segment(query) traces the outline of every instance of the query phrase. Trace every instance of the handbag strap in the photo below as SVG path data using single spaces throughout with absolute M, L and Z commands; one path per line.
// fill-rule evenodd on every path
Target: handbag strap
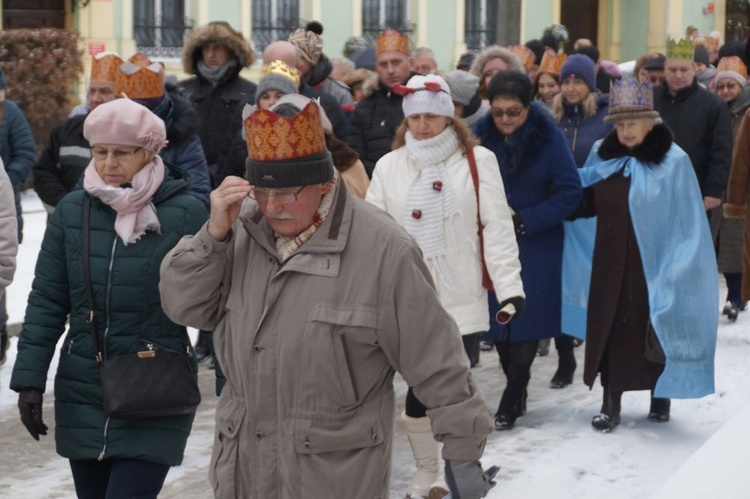
M 99 335 L 96 325 L 94 314 L 94 299 L 90 271 L 90 196 L 85 192 L 84 197 L 82 219 L 82 261 L 83 275 L 88 307 L 89 310 L 87 319 L 96 352 L 96 359 L 98 363 L 102 361 L 102 352 Z
M 484 265 L 483 225 L 481 221 L 480 208 L 480 192 L 478 173 L 473 147 L 469 147 L 467 150 L 468 161 L 471 175 L 474 186 L 477 203 L 477 211 L 478 233 L 479 238 L 482 261 Z

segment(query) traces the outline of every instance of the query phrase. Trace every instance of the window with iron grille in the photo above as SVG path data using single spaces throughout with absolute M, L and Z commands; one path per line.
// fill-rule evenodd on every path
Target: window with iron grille
M 498 11 L 498 2 L 493 0 L 466 0 L 465 7 L 465 42 L 469 50 L 481 50 L 497 42 L 496 29 L 496 22 Z
M 409 21 L 410 4 L 410 0 L 363 0 L 362 31 L 364 37 L 369 40 L 374 41 L 378 34 L 386 28 L 393 28 L 403 33 L 409 34 L 413 31 L 414 25 Z
M 304 25 L 299 16 L 299 9 L 300 0 L 252 0 L 252 34 L 253 46 L 256 53 L 261 53 L 271 43 L 278 40 L 286 40 L 292 31 Z
M 138 50 L 150 57 L 171 57 L 180 58 L 183 45 L 193 26 L 193 20 L 186 16 L 186 12 L 190 12 L 190 0 L 134 0 L 134 35 Z

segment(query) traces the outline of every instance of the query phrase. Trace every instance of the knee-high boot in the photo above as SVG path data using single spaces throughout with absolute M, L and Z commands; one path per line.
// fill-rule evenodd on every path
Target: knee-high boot
M 564 334 L 559 337 L 554 339 L 558 353 L 558 368 L 550 382 L 550 388 L 563 388 L 569 385 L 573 382 L 575 372 L 577 365 L 574 353 L 574 349 L 573 338 Z
M 599 414 L 593 417 L 591 423 L 594 428 L 602 432 L 610 432 L 620 423 L 621 401 L 622 392 L 614 392 L 610 391 L 609 387 L 605 385 L 603 392 L 603 400 L 601 410 Z
M 525 412 L 526 389 L 530 378 L 529 370 L 521 368 L 511 365 L 508 369 L 508 373 L 507 384 L 502 396 L 495 418 L 495 430 L 507 430 L 513 428 L 516 419 Z
M 670 418 L 671 399 L 667 398 L 655 398 L 652 390 L 651 395 L 651 401 L 648 419 L 655 422 L 668 422 Z
M 413 476 L 406 495 L 407 498 L 416 499 L 421 498 L 438 499 L 448 494 L 448 488 L 444 481 L 443 470 L 443 462 L 440 455 L 441 446 L 434 438 L 431 428 L 429 418 L 425 417 L 419 418 L 408 417 L 404 412 L 402 416 L 413 453 L 417 469 Z

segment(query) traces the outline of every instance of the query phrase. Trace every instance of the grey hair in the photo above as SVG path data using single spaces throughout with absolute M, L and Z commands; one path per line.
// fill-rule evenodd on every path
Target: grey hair
M 418 57 L 422 55 L 429 55 L 434 61 L 435 59 L 435 54 L 433 50 L 427 47 L 416 47 L 411 53 L 411 57 Z
M 482 78 L 483 68 L 488 61 L 498 58 L 506 62 L 509 66 L 508 70 L 520 72 L 525 74 L 526 70 L 519 57 L 508 49 L 497 45 L 493 45 L 488 47 L 476 55 L 471 67 L 470 72 L 478 77 Z

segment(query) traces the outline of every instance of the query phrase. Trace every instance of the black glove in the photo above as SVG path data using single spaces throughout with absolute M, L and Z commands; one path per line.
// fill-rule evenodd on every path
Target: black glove
M 515 313 L 510 320 L 514 321 L 518 319 L 523 316 L 525 309 L 525 298 L 518 296 L 512 297 L 500 302 L 499 309 L 501 310 L 508 304 L 512 304 L 516 309 Z M 503 322 L 496 315 L 496 319 L 499 323 L 503 324 Z M 498 312 L 498 316 L 499 314 L 502 312 Z
M 524 235 L 525 233 L 525 226 L 523 221 L 520 216 L 516 211 L 512 215 L 512 219 L 514 226 L 515 232 L 519 234 Z
M 479 461 L 467 461 L 445 460 L 445 478 L 451 494 L 451 499 L 478 499 L 486 496 L 487 492 L 496 484 L 493 480 L 500 468 L 497 466 L 493 466 L 484 471 Z
M 48 427 L 43 423 L 42 416 L 42 405 L 43 395 L 41 391 L 34 389 L 20 391 L 19 395 L 18 406 L 22 422 L 28 431 L 35 440 L 39 441 L 39 435 L 46 435 Z

